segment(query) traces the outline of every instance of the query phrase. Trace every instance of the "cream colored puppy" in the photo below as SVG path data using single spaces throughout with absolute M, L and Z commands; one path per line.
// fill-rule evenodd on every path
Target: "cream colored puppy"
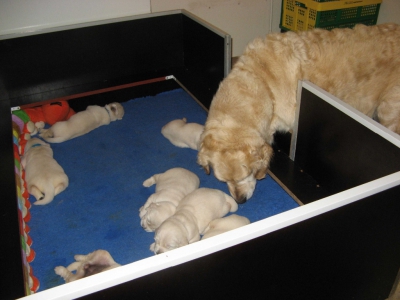
M 248 218 L 234 214 L 231 215 L 223 218 L 216 219 L 210 222 L 206 229 L 204 231 L 204 235 L 202 236 L 202 240 L 206 239 L 211 237 L 231 230 L 250 224 L 250 222 Z
M 53 152 L 49 144 L 37 138 L 32 138 L 26 143 L 24 154 L 21 159 L 21 163 L 25 171 L 25 179 L 27 183 L 28 192 L 35 197 L 37 201 L 32 204 L 41 205 L 50 203 L 56 195 L 60 193 L 66 189 L 69 183 L 69 180 L 63 169 L 53 157 Z
M 199 187 L 200 181 L 197 175 L 183 168 L 172 168 L 163 173 L 156 174 L 144 181 L 143 184 L 145 187 L 149 187 L 156 183 L 155 193 L 151 195 L 143 206 L 139 209 L 141 221 L 141 225 L 146 231 L 150 232 L 159 227 L 162 222 L 175 213 L 176 208 L 181 200 L 187 195 L 195 190 Z
M 40 137 L 41 137 L 48 142 L 53 143 L 58 143 L 66 141 L 85 134 L 101 126 L 110 124 L 110 122 L 123 119 L 124 110 L 122 105 L 116 102 L 113 103 L 108 104 L 103 107 L 97 106 L 89 106 L 84 110 L 73 115 L 66 121 L 61 121 L 56 123 L 48 129 L 40 129 Z
M 155 231 L 155 242 L 150 246 L 150 250 L 157 254 L 163 253 L 186 245 L 200 240 L 200 236 L 212 220 L 223 217 L 229 212 L 234 212 L 238 209 L 238 205 L 232 197 L 219 190 L 207 188 L 199 188 L 185 197 L 178 206 L 174 215 L 165 220 Z
M 97 250 L 87 255 L 75 255 L 74 257 L 76 261 L 72 263 L 66 268 L 62 266 L 57 266 L 54 270 L 56 274 L 61 276 L 65 281 L 66 283 L 70 282 L 102 272 L 108 270 L 115 268 L 120 266 L 120 264 L 116 263 L 108 251 L 104 250 Z M 75 274 L 71 272 L 76 270 Z
M 198 151 L 199 142 L 201 133 L 203 132 L 204 126 L 196 123 L 187 123 L 187 118 L 177 119 L 170 122 L 163 126 L 161 132 L 165 138 L 166 138 L 174 145 L 178 147 L 185 148 L 190 148 Z

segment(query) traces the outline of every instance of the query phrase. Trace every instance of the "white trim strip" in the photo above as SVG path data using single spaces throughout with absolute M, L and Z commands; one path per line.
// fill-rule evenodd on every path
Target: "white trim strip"
M 184 247 L 168 252 L 137 261 L 127 265 L 69 283 L 28 296 L 20 299 L 38 300 L 59 299 L 70 299 L 80 297 L 86 295 L 123 283 L 136 279 L 161 270 L 187 262 L 267 234 L 351 203 L 396 186 L 400 185 L 400 171 L 353 188 L 305 205 L 273 216 L 203 241 L 194 243 Z

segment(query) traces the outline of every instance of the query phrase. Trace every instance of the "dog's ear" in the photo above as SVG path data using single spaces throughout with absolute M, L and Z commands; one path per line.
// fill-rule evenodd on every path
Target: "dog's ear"
M 114 103 L 109 104 L 110 109 L 115 116 L 118 120 L 121 120 L 124 114 L 124 111 L 122 105 L 118 103 L 114 102 Z
M 198 157 L 197 161 L 199 165 L 201 165 L 205 171 L 208 176 L 210 173 L 210 154 L 209 156 L 210 151 L 217 151 L 218 149 L 218 144 L 214 138 L 212 134 L 210 134 L 203 136 L 203 134 L 202 134 L 200 139 Z
M 203 158 L 200 154 L 199 152 L 197 163 L 198 162 L 199 165 L 202 166 L 202 167 L 207 175 L 211 174 L 210 173 L 210 166 L 208 162 L 203 161 L 203 159 L 201 158 Z
M 200 150 L 199 150 L 197 158 L 197 162 L 204 170 L 207 175 L 211 174 L 210 173 L 210 165 L 208 159 L 205 154 L 204 151 L 205 153 L 201 143 L 200 148 Z
M 273 154 L 273 150 L 271 146 L 265 143 L 262 147 L 258 148 L 252 150 L 252 153 L 255 159 L 254 163 L 252 165 L 252 170 L 253 168 L 255 178 L 259 180 L 264 178 L 266 174 L 269 165 L 270 159 L 271 159 Z
M 210 173 L 210 168 L 209 164 L 205 165 L 202 165 L 203 168 L 206 174 L 209 175 Z

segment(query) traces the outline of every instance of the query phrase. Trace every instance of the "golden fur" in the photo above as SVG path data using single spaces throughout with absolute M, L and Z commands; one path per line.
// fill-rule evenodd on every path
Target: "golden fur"
M 212 167 L 217 179 L 227 182 L 230 192 L 238 203 L 242 203 L 251 197 L 257 180 L 264 178 L 273 152 L 271 146 L 275 131 L 288 131 L 292 129 L 295 117 L 297 80 L 308 80 L 346 102 L 368 116 L 376 118 L 383 125 L 400 134 L 400 26 L 395 24 L 384 24 L 375 26 L 358 25 L 353 29 L 335 29 L 331 31 L 318 29 L 297 33 L 293 32 L 270 34 L 264 39 L 259 38 L 250 43 L 228 76 L 221 84 L 211 104 L 201 141 L 197 162 L 209 173 Z

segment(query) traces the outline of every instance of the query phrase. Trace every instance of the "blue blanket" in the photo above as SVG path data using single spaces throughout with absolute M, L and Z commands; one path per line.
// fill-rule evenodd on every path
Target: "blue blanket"
M 197 174 L 200 179 L 200 187 L 207 187 L 219 189 L 229 194 L 226 184 L 220 182 L 212 175 L 207 176 L 196 162 L 197 151 L 191 149 L 174 147 L 161 133 L 161 127 L 171 120 L 186 117 L 188 121 L 204 124 L 208 113 L 181 88 L 153 96 L 130 100 L 120 99 L 125 110 L 124 119 L 101 127 L 83 136 L 58 144 L 51 144 L 54 153 L 54 157 L 64 169 L 69 178 L 69 187 L 55 198 L 49 205 L 31 207 L 30 235 L 33 241 L 32 247 L 36 252 L 36 257 L 31 264 L 34 274 L 40 281 L 39 291 L 65 283 L 63 279 L 54 273 L 54 267 L 59 265 L 66 266 L 72 262 L 74 254 L 87 254 L 98 249 L 104 249 L 110 252 L 116 262 L 125 264 L 154 255 L 149 249 L 155 234 L 146 232 L 140 227 L 139 209 L 154 191 L 156 186 L 147 188 L 142 185 L 144 180 L 157 173 L 161 173 L 173 167 L 183 167 Z M 299 206 L 274 180 L 268 177 L 258 182 L 254 195 L 247 203 L 240 205 L 236 214 L 245 216 L 254 222 Z M 30 202 L 34 200 L 31 195 Z

